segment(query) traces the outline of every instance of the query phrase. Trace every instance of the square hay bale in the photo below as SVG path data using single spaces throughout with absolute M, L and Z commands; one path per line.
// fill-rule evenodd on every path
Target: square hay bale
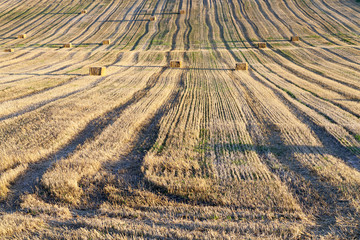
M 156 17 L 154 16 L 150 16 L 150 21 L 156 21 Z
M 171 60 L 170 63 L 170 67 L 173 68 L 181 68 L 181 61 L 175 60 Z
M 267 44 L 264 42 L 260 43 L 258 43 L 258 48 L 261 49 L 267 48 Z
M 81 14 L 86 14 L 87 12 L 87 10 L 83 10 L 82 9 Z
M 106 67 L 90 67 L 89 70 L 89 74 L 95 76 L 105 76 L 106 74 Z
M 290 42 L 295 42 L 300 40 L 299 37 L 300 36 L 292 36 L 290 40 L 292 41 Z
M 4 52 L 14 52 L 14 49 L 5 49 Z
M 102 43 L 104 45 L 108 45 L 112 42 L 111 41 L 110 39 L 105 39 L 107 40 L 103 40 Z
M 25 34 L 20 34 L 19 36 L 18 34 L 18 39 L 24 39 L 28 36 Z
M 64 43 L 63 48 L 72 48 L 72 43 L 67 43 L 69 44 L 65 44 Z
M 243 62 L 241 63 L 236 63 L 235 68 L 235 70 L 248 70 L 248 63 L 247 62 Z
M 185 14 L 187 12 L 185 10 L 181 9 L 180 12 L 180 14 Z

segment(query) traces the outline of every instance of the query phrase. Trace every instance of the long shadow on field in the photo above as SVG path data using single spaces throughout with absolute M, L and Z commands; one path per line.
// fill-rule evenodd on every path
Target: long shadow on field
M 296 158 L 295 154 L 300 153 L 305 155 L 314 154 L 321 158 L 321 154 L 328 154 L 343 160 L 348 159 L 347 163 L 352 162 L 351 166 L 359 170 L 359 159 L 355 156 L 347 149 L 340 144 L 337 140 L 327 134 L 321 129 L 310 124 L 310 127 L 320 139 L 323 147 L 303 146 L 288 146 L 283 144 L 279 132 L 271 132 L 268 141 L 272 143 L 278 143 L 269 146 L 269 152 L 272 152 L 283 167 L 278 168 L 276 162 L 272 162 L 268 155 L 262 151 L 258 154 L 265 159 L 269 159 L 268 163 L 271 171 L 280 177 L 280 178 L 291 190 L 293 195 L 297 197 L 304 208 L 305 212 L 311 209 L 311 214 L 315 214 L 316 219 L 318 226 L 311 228 L 316 234 L 325 235 L 334 230 L 338 232 L 337 218 L 345 217 L 356 213 L 356 209 L 351 205 L 349 201 L 344 200 L 345 195 L 339 188 L 335 186 L 325 177 L 321 176 L 316 170 L 311 168 Z M 351 226 L 346 230 L 339 230 L 342 232 L 352 228 Z M 321 172 L 321 166 L 317 169 Z M 303 183 L 303 179 L 307 181 L 307 183 Z M 352 157 L 352 161 L 347 157 Z M 303 186 L 309 184 L 306 188 Z M 329 165 L 333 164 L 329 161 Z
M 210 70 L 219 71 L 232 71 L 235 69 L 225 68 L 196 68 L 190 67 L 186 68 L 186 67 L 183 69 L 192 70 L 197 70 L 206 71 Z
M 0 117 L 0 121 L 3 121 L 10 118 L 17 117 L 21 115 L 35 110 L 45 105 L 56 101 L 62 99 L 69 97 L 73 95 L 81 92 L 85 90 L 93 87 L 103 80 L 102 78 L 101 80 L 100 80 L 93 84 L 90 84 L 93 86 L 88 86 L 65 94 L 60 96 L 55 97 L 51 99 L 40 102 L 29 106 L 17 112 L 13 113 Z
M 347 99 L 343 98 L 345 99 L 331 99 L 334 101 L 339 101 L 354 102 L 360 102 L 360 100 L 356 99 Z
M 76 47 L 74 48 L 81 46 L 92 46 L 103 45 L 100 43 L 79 43 L 73 42 L 72 45 L 73 43 L 73 47 Z
M 8 102 L 23 99 L 33 95 L 44 93 L 44 92 L 49 91 L 56 88 L 63 86 L 70 83 L 74 81 L 75 78 L 73 78 L 56 85 L 55 85 L 51 87 L 45 88 L 37 91 L 31 92 L 31 93 L 19 96 L 10 99 L 4 100 L 0 100 L 0 104 L 6 102 Z
M 39 13 L 42 15 L 78 15 L 81 14 L 77 12 L 75 13 L 63 13 L 57 12 L 59 13 Z
M 14 39 L 17 39 L 17 37 L 3 37 L 5 38 L 0 38 L 0 40 Z
M 128 195 L 127 188 L 139 189 L 139 187 L 145 187 L 146 189 L 158 191 L 165 193 L 167 197 L 176 200 L 187 201 L 180 196 L 170 194 L 164 189 L 151 183 L 146 181 L 144 177 L 144 174 L 141 169 L 146 155 L 155 144 L 159 134 L 159 125 L 161 118 L 169 112 L 175 105 L 179 103 L 180 94 L 184 84 L 183 80 L 187 73 L 183 73 L 180 79 L 178 90 L 173 93 L 167 101 L 167 102 L 162 105 L 156 113 L 141 130 L 136 139 L 132 144 L 133 148 L 128 154 L 120 159 L 116 163 L 111 163 L 105 166 L 106 169 L 111 172 L 124 182 L 124 185 L 118 186 Z M 97 197 L 95 193 L 94 197 Z
M 50 43 L 38 45 L 31 45 L 28 47 L 38 47 L 36 48 L 42 47 L 55 48 L 64 48 L 64 46 L 65 42 L 63 43 Z M 72 48 L 75 48 L 89 46 L 100 46 L 103 44 L 101 43 L 72 43 Z
M 81 131 L 66 145 L 55 153 L 48 156 L 44 159 L 39 161 L 38 163 L 30 164 L 27 172 L 18 179 L 10 189 L 13 193 L 8 197 L 7 202 L 8 206 L 15 207 L 19 202 L 17 201 L 22 194 L 26 192 L 32 192 L 45 172 L 49 169 L 53 163 L 60 159 L 69 157 L 75 151 L 78 146 L 83 145 L 87 141 L 96 137 L 108 126 L 112 124 L 122 113 L 126 108 L 135 103 L 145 96 L 150 89 L 155 86 L 159 78 L 167 68 L 162 68 L 161 70 L 150 77 L 145 88 L 135 92 L 130 100 L 123 104 L 90 121 L 85 128 Z
M 77 43 L 71 42 L 72 46 L 73 44 L 72 48 L 82 47 L 87 46 L 95 46 L 102 45 L 102 43 Z M 66 42 L 63 43 L 52 43 L 44 44 L 43 46 L 55 48 L 65 48 L 63 47 Z
M 172 69 L 183 70 L 195 70 L 206 71 L 210 70 L 221 71 L 232 71 L 235 69 L 225 68 L 200 68 L 186 67 L 182 67 L 180 68 L 174 68 Z M 112 65 L 112 66 L 128 68 L 160 68 L 165 67 L 158 65 L 144 65 L 138 66 L 140 65 L 135 66 L 123 65 Z M 171 67 L 165 66 L 166 67 L 166 68 L 170 68 Z
M 86 222 L 82 222 L 70 221 L 65 222 L 57 219 L 53 219 L 48 221 L 52 223 L 52 225 L 70 230 L 75 231 L 79 230 L 80 231 L 84 229 L 84 228 L 89 229 L 94 229 L 94 225 L 90 223 Z M 134 233 L 129 229 L 123 228 L 125 229 L 117 229 L 116 227 L 106 228 L 106 235 L 112 236 L 113 235 L 119 235 L 123 237 L 126 237 L 126 239 L 132 239 L 134 235 Z M 143 232 L 141 233 L 141 237 L 145 239 L 156 239 L 161 240 L 170 239 L 168 238 L 164 238 L 164 237 L 161 233 L 150 231 L 152 232 Z M 156 222 L 154 226 L 163 226 L 163 224 L 160 224 Z M 133 224 L 131 228 L 136 228 L 137 224 Z M 149 225 L 149 222 L 144 223 Z M 78 210 L 77 210 L 77 212 L 83 212 Z M 93 214 L 96 215 L 96 213 Z M 87 213 L 89 212 L 88 210 Z
M 288 100 L 275 89 L 274 92 L 285 105 L 289 107 L 290 111 L 296 116 L 312 130 L 320 141 L 320 147 L 303 145 L 297 146 L 290 146 L 285 144 L 283 140 L 280 127 L 272 123 L 262 105 L 252 91 L 248 89 L 246 84 L 242 83 L 244 90 L 244 96 L 257 122 L 265 127 L 266 131 L 262 130 L 255 126 L 249 125 L 248 130 L 256 145 L 246 147 L 255 150 L 268 166 L 271 171 L 278 176 L 288 187 L 291 192 L 298 200 L 301 204 L 304 210 L 315 217 L 318 225 L 310 229 L 318 234 L 325 235 L 331 231 L 338 228 L 337 221 L 337 217 L 345 217 L 349 214 L 355 214 L 356 210 L 351 205 L 348 201 L 344 200 L 344 194 L 326 178 L 322 177 L 316 170 L 311 168 L 294 155 L 298 153 L 307 155 L 312 154 L 319 156 L 323 154 L 327 154 L 341 159 L 352 167 L 360 171 L 359 159 L 350 150 L 343 146 L 339 141 L 304 114 L 293 103 Z M 271 89 L 274 89 L 266 82 L 264 82 L 253 75 L 253 78 Z M 258 138 L 260 130 L 265 139 Z M 350 225 L 347 230 L 352 231 Z M 325 161 L 327 160 L 324 155 Z
M 114 66 L 118 67 L 131 68 L 163 68 L 167 66 L 161 65 L 135 65 L 137 66 L 133 65 L 120 65 L 114 64 L 116 65 L 111 65 Z
M 160 13 L 137 13 L 132 15 L 178 15 L 181 13 L 179 12 L 162 12 Z
M 180 13 L 176 18 L 175 22 L 176 28 L 176 30 L 173 35 L 172 38 L 171 51 L 175 50 L 176 46 L 176 44 L 178 41 L 178 37 L 177 37 L 179 33 L 180 29 L 180 22 L 179 24 L 180 18 Z M 183 2 L 183 0 L 179 0 L 179 6 L 182 6 Z
M 264 40 L 264 42 L 270 42 L 268 43 L 277 42 L 291 42 L 287 39 L 272 39 L 268 40 Z
M 222 143 L 205 146 L 201 146 L 205 149 L 212 148 L 215 152 L 219 152 L 221 154 L 227 152 L 240 152 L 244 153 L 248 151 L 254 151 L 260 154 L 264 154 L 270 152 L 279 157 L 283 156 L 291 152 L 291 154 L 299 153 L 300 154 L 312 154 L 321 156 L 323 154 L 331 155 L 338 158 L 343 159 L 345 154 L 347 155 L 346 158 L 348 160 L 343 162 L 350 164 L 348 165 L 360 171 L 360 159 L 351 153 L 351 151 L 355 151 L 359 152 L 360 148 L 356 147 L 351 147 L 347 148 L 339 143 L 335 144 L 332 140 L 331 146 L 323 147 L 319 146 L 297 145 L 286 145 L 282 144 L 274 145 L 257 145 L 237 143 Z
M 148 19 L 132 19 L 126 20 L 128 19 L 125 19 L 121 20 L 112 20 L 98 21 L 99 22 L 147 22 L 150 20 Z

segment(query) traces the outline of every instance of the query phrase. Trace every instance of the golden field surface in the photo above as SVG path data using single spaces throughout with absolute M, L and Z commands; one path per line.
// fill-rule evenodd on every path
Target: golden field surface
M 0 239 L 309 239 L 360 239 L 360 2 L 356 0 L 5 0 L 0 2 Z M 106 74 L 101 76 L 89 75 L 89 67 L 106 67 Z M 248 62 L 249 70 L 234 70 L 237 62 Z M 168 67 L 172 60 L 181 61 L 182 68 Z M 257 48 L 260 42 L 265 42 L 268 48 Z M 300 36 L 300 41 L 290 41 L 291 36 Z M 111 44 L 101 44 L 109 38 Z M 26 33 L 26 39 L 17 37 Z

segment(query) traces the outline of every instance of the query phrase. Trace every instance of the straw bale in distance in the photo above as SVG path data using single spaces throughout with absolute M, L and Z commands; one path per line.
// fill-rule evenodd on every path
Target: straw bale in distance
M 290 40 L 292 41 L 290 42 L 294 42 L 299 41 L 299 36 L 292 36 Z
M 105 45 L 109 45 L 111 42 L 111 40 L 109 39 L 105 39 L 107 40 L 103 40 L 102 44 Z
M 180 14 L 185 14 L 187 12 L 185 10 L 181 9 L 180 12 Z
M 236 63 L 235 68 L 235 70 L 248 70 L 248 63 L 244 62 L 242 63 Z
M 156 17 L 154 16 L 150 16 L 150 21 L 155 21 L 156 19 Z
M 86 14 L 87 12 L 87 10 L 83 10 L 82 9 L 81 14 Z
M 267 46 L 265 42 L 261 42 L 263 43 L 258 43 L 258 47 L 259 49 L 266 48 L 267 48 Z
M 90 75 L 99 76 L 105 76 L 106 74 L 106 67 L 90 67 L 89 69 L 89 73 Z
M 173 68 L 181 68 L 181 61 L 175 60 L 171 60 L 170 63 L 170 67 Z
M 24 39 L 28 36 L 25 34 L 20 34 L 19 36 L 18 34 L 18 39 Z
M 65 44 L 64 43 L 63 48 L 72 48 L 72 43 L 67 43 L 69 44 Z
M 14 52 L 14 49 L 5 49 L 4 52 Z

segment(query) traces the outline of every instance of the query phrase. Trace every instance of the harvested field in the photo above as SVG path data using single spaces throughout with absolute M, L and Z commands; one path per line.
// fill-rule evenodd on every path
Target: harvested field
M 24 1 L 7 0 L 0 2 L 0 100 L 0 239 L 253 239 L 360 239 L 360 2 L 355 0 L 158 0 L 68 0 Z

